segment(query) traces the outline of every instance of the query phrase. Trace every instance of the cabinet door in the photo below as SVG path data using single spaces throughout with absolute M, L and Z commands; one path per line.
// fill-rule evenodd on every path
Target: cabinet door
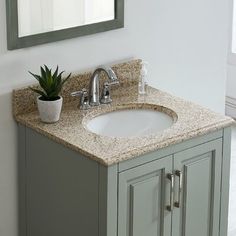
M 178 153 L 174 155 L 174 168 L 176 172 L 175 183 L 175 207 L 173 213 L 173 227 L 172 236 L 219 236 L 219 224 L 220 202 L 221 172 L 222 146 L 222 140 L 219 139 Z
M 171 213 L 167 210 L 166 206 L 170 204 L 171 188 L 171 182 L 167 177 L 168 173 L 172 173 L 172 156 L 169 156 L 162 159 L 148 163 L 144 165 L 119 173 L 118 220 L 118 236 L 171 236 Z

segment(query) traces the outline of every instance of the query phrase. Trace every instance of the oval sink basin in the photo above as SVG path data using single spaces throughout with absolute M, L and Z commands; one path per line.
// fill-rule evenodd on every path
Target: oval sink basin
M 142 109 L 138 109 L 122 110 L 114 111 L 100 115 L 88 121 L 86 125 L 88 130 L 99 135 L 105 136 L 116 137 L 137 137 L 149 135 L 157 133 L 166 129 L 173 125 L 174 119 L 170 116 L 163 112 L 158 111 L 149 109 Z

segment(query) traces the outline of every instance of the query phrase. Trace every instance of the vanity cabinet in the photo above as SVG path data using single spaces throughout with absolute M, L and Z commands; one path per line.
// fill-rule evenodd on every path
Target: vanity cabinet
M 118 236 L 170 236 L 171 234 L 171 214 L 167 208 L 170 207 L 168 188 L 171 189 L 171 182 L 167 177 L 168 173 L 172 173 L 172 156 L 167 156 L 167 157 L 145 164 L 123 172 L 119 173 L 118 210 Z
M 82 235 L 91 236 L 227 236 L 227 230 L 230 151 L 231 128 L 227 128 L 187 140 L 181 143 L 169 146 L 160 150 L 107 167 L 80 154 L 52 140 L 25 126 L 19 125 L 19 221 L 20 236 L 63 236 L 67 235 L 74 236 Z
M 218 139 L 174 154 L 146 164 L 124 171 L 119 174 L 118 231 L 118 236 L 170 236 L 172 231 L 174 236 L 181 236 L 185 235 L 194 236 L 219 236 L 219 230 L 220 198 L 221 176 L 222 139 Z
M 187 235 L 192 236 L 218 236 L 219 234 L 220 205 L 221 189 L 221 172 L 222 150 L 222 138 L 178 153 L 174 154 L 174 172 L 176 174 L 176 195 L 175 199 L 177 199 L 174 204 L 175 205 L 172 218 L 173 222 L 173 229 L 174 235 L 179 236 Z

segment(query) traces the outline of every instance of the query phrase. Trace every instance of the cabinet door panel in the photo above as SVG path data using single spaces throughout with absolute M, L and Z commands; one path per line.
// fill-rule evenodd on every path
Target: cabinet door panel
M 173 214 L 173 232 L 172 236 L 215 236 L 219 235 L 219 208 L 220 200 L 221 168 L 222 146 L 221 138 L 220 140 L 213 141 L 196 147 L 176 154 L 174 156 L 174 168 L 183 172 L 183 186 L 180 204 L 180 208 L 175 208 Z M 176 182 L 176 192 L 180 191 L 179 190 Z
M 156 176 L 135 184 L 131 184 L 131 196 L 130 200 L 131 212 L 131 235 L 139 236 L 146 235 L 155 235 L 160 231 L 159 224 L 155 222 L 160 218 L 160 210 L 157 209 L 157 206 L 161 204 L 160 187 L 161 182 L 160 180 L 160 176 Z M 143 203 L 145 198 L 145 204 Z
M 118 218 L 118 236 L 171 236 L 171 213 L 165 210 L 165 206 L 169 204 L 170 192 L 170 184 L 165 175 L 172 172 L 172 156 L 170 156 L 126 171 L 119 173 L 119 195 Z

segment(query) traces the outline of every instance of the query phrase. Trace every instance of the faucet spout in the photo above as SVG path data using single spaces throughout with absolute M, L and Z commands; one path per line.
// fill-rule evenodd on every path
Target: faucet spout
M 90 88 L 89 92 L 90 100 L 90 105 L 92 106 L 96 106 L 100 104 L 99 95 L 100 97 L 99 86 L 100 88 L 99 83 L 100 73 L 103 72 L 105 72 L 106 75 L 111 82 L 111 84 L 118 84 L 119 82 L 119 81 L 114 71 L 109 67 L 105 66 L 100 66 L 102 67 L 99 67 L 95 70 L 90 79 Z

